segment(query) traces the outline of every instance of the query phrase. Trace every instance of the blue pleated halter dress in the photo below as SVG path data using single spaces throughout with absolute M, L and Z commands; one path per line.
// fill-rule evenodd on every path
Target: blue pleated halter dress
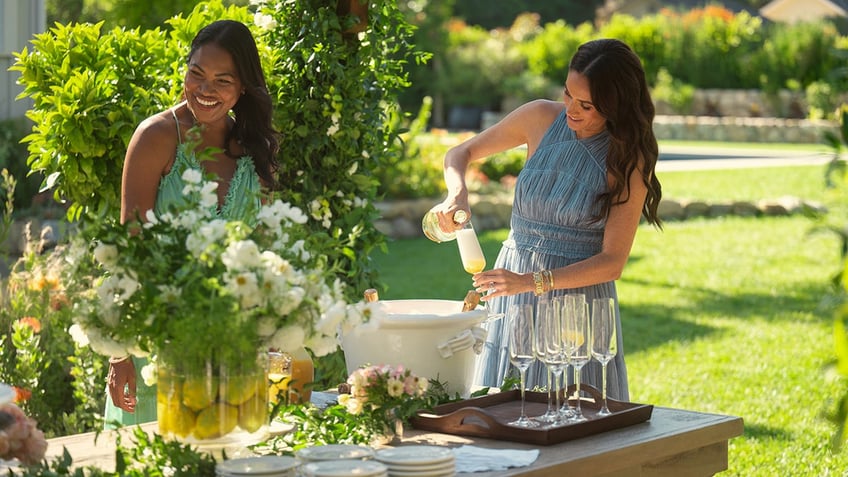
M 593 220 L 601 208 L 595 203 L 598 195 L 608 190 L 606 160 L 610 137 L 606 130 L 589 138 L 579 139 L 569 127 L 564 109 L 548 129 L 534 154 L 526 162 L 517 179 L 509 235 L 503 244 L 493 268 L 503 268 L 519 274 L 562 267 L 581 261 L 599 253 L 602 248 L 605 220 Z M 537 298 L 532 292 L 495 298 L 488 305 L 492 314 L 503 314 L 504 318 L 491 321 L 486 325 L 490 331 L 483 351 L 477 358 L 475 369 L 475 385 L 500 387 L 510 368 L 507 345 L 506 316 L 510 305 L 516 303 L 530 303 L 536 306 L 539 301 L 571 293 L 583 293 L 588 302 L 597 297 L 612 297 L 616 299 L 616 327 L 618 335 L 617 355 L 608 365 L 608 396 L 614 399 L 629 401 L 626 370 L 623 355 L 623 344 L 615 281 L 585 287 L 549 292 Z M 594 360 L 582 368 L 581 384 L 589 384 L 600 389 L 602 381 L 602 366 Z M 537 361 L 527 372 L 527 387 L 547 387 L 547 371 L 545 365 Z

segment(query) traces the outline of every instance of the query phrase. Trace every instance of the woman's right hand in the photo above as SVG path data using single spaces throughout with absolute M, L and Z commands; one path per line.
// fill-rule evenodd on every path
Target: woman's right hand
M 123 410 L 133 414 L 137 403 L 136 392 L 136 372 L 134 364 L 131 358 L 127 357 L 128 358 L 118 361 L 110 359 L 110 365 L 108 375 L 108 391 L 114 405 Z

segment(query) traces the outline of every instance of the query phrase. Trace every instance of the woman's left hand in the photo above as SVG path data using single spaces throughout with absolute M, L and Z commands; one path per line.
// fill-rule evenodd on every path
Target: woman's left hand
M 473 275 L 473 285 L 482 295 L 481 300 L 486 301 L 494 297 L 514 295 L 520 293 L 528 292 L 534 290 L 533 280 L 531 274 L 518 274 L 502 268 L 481 272 Z

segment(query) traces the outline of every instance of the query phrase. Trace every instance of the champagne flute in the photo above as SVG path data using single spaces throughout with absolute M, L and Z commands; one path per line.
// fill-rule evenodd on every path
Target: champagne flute
M 576 405 L 574 410 L 575 416 L 570 420 L 578 422 L 587 420 L 585 416 L 582 414 L 580 384 L 581 372 L 582 367 L 589 362 L 591 357 L 589 345 L 590 338 L 589 327 L 588 302 L 578 300 L 569 311 L 565 318 L 566 323 L 565 326 L 564 340 L 572 351 L 570 362 L 574 370 L 574 379 L 576 387 Z
M 615 318 L 615 303 L 613 298 L 609 297 L 593 299 L 592 306 L 591 326 L 592 332 L 592 357 L 602 364 L 602 388 L 603 404 L 598 414 L 602 416 L 611 414 L 608 408 L 607 397 L 607 366 L 617 353 L 617 342 Z
M 520 417 L 508 424 L 523 427 L 538 427 L 538 423 L 528 418 L 525 408 L 526 371 L 535 360 L 534 341 L 533 307 L 529 304 L 512 304 L 509 309 L 508 320 L 508 342 L 509 360 L 519 371 L 520 376 L 521 408 Z
M 456 237 L 462 263 L 465 270 L 472 275 L 483 271 L 486 265 L 486 260 L 471 221 L 469 219 L 456 233 Z
M 563 373 L 567 363 L 566 355 L 564 351 L 561 328 L 561 313 L 552 302 L 540 302 L 540 312 L 538 316 L 539 325 L 537 329 L 537 354 L 548 369 L 549 379 L 552 373 L 555 379 L 556 406 L 552 412 L 553 418 L 547 420 L 554 426 L 561 425 L 563 416 L 560 412 L 560 395 L 559 391 Z M 550 408 L 550 381 L 549 383 L 549 410 Z M 547 417 L 547 413 L 542 417 Z
M 548 315 L 554 311 L 554 305 L 549 300 L 543 299 L 537 303 L 537 311 L 535 323 L 535 349 L 537 358 L 546 365 L 547 382 L 548 406 L 546 412 L 535 420 L 546 423 L 551 423 L 557 421 L 559 416 L 559 397 L 557 394 L 557 407 L 553 408 L 553 370 L 555 365 L 550 363 L 548 354 L 546 354 L 547 348 L 545 341 L 548 336 L 549 332 L 547 328 L 549 321 Z
M 571 360 L 574 350 L 573 342 L 564 339 L 567 333 L 568 317 L 572 315 L 573 311 L 576 306 L 582 306 L 585 301 L 585 294 L 571 293 L 563 296 L 554 298 L 558 303 L 558 310 L 560 314 L 560 336 L 565 362 L 563 381 L 563 386 L 564 402 L 560 409 L 560 413 L 569 420 L 574 418 L 576 414 L 567 395 L 568 373 L 567 373 L 569 366 L 573 367 Z

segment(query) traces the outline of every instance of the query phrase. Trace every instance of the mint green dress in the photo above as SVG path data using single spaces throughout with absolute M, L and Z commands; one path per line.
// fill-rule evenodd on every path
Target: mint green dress
M 248 156 L 243 156 L 237 160 L 237 165 L 223 204 L 218 212 L 219 217 L 226 219 L 237 219 L 245 216 L 249 211 L 257 209 L 261 205 L 257 194 L 261 187 L 259 177 L 255 170 L 252 158 Z M 149 363 L 146 359 L 133 357 L 137 375 L 137 405 L 134 413 L 125 412 L 113 404 L 107 388 L 105 414 L 105 429 L 116 428 L 116 423 L 122 426 L 134 425 L 157 420 L 156 386 L 146 386 L 140 375 L 141 368 Z M 167 211 L 169 207 L 180 204 L 184 200 L 182 192 L 185 184 L 182 178 L 183 171 L 190 168 L 200 170 L 200 166 L 193 152 L 187 151 L 182 141 L 178 121 L 176 121 L 180 143 L 177 148 L 174 164 L 160 182 L 154 207 L 154 212 L 159 215 Z

